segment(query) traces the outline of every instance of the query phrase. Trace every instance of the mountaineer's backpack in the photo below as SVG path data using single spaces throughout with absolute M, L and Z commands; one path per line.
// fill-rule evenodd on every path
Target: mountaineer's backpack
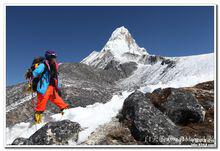
M 34 58 L 34 59 L 31 66 L 27 71 L 25 75 L 25 79 L 29 80 L 28 81 L 28 90 L 34 92 L 38 91 L 37 90 L 37 85 L 41 79 L 42 77 L 48 69 L 48 64 L 45 63 L 45 58 L 43 57 L 38 57 Z M 37 68 L 40 63 L 44 63 L 45 64 L 45 68 L 43 72 L 38 76 L 34 78 L 32 74 L 33 71 Z
M 35 57 L 33 61 L 31 66 L 27 71 L 25 75 L 25 77 L 28 81 L 29 85 L 29 90 L 33 91 L 31 92 L 36 92 L 37 90 L 37 86 L 39 82 L 42 82 L 41 78 L 42 78 L 46 71 L 49 71 L 50 84 L 54 86 L 57 90 L 58 88 L 58 66 L 57 62 L 56 65 L 55 69 L 50 67 L 49 62 L 44 58 L 46 57 Z M 40 63 L 44 63 L 45 67 L 43 72 L 38 76 L 37 77 L 33 77 L 32 72 L 37 68 L 39 64 L 42 64 Z

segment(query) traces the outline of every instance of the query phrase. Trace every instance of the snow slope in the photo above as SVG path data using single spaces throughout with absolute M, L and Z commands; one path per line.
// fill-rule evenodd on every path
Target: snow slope
M 96 56 L 100 53 L 96 51 L 93 51 L 91 54 L 81 61 L 84 62 L 86 64 L 88 64 L 94 60 L 94 59 L 98 57 Z
M 135 86 L 142 87 L 150 85 L 159 85 L 163 84 L 168 85 L 175 87 L 176 86 L 174 85 L 180 83 L 182 87 L 183 86 L 191 86 L 196 84 L 199 83 L 211 80 L 214 80 L 214 54 L 212 53 L 208 54 L 198 55 L 183 57 L 167 57 L 165 58 L 175 62 L 175 64 L 173 67 L 169 67 L 169 64 L 165 65 L 160 64 L 163 62 L 159 61 L 155 64 L 151 65 L 152 64 L 138 64 L 138 69 L 129 77 L 118 82 L 118 86 L 124 88 L 134 87 Z
M 75 122 L 78 122 L 84 130 L 79 133 L 79 139 L 77 143 L 79 144 L 87 139 L 88 136 L 99 126 L 108 122 L 110 122 L 111 118 L 116 116 L 118 112 L 122 107 L 124 101 L 132 92 L 125 91 L 120 95 L 114 95 L 110 101 L 104 104 L 100 103 L 96 103 L 92 105 L 90 105 L 84 108 L 82 107 L 70 108 L 72 109 L 67 110 L 63 116 L 60 114 L 56 114 L 49 117 L 45 117 L 42 124 L 34 125 L 31 123 L 27 123 L 23 122 L 15 125 L 11 128 L 6 128 L 6 142 L 7 144 L 11 144 L 16 137 L 22 137 L 27 138 L 29 137 L 45 124 L 50 121 L 58 121 L 66 119 L 68 119 Z

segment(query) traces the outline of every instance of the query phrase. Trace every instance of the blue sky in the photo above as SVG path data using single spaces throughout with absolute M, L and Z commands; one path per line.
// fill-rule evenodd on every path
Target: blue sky
M 166 56 L 182 56 L 209 53 L 213 52 L 214 46 L 214 6 L 191 6 L 163 7 L 159 6 L 131 7 L 92 7 L 86 6 L 82 7 L 66 6 L 61 7 L 37 6 L 7 6 L 6 13 L 6 69 L 7 85 L 15 84 L 20 82 L 24 82 L 24 74 L 26 70 L 30 65 L 34 57 L 44 55 L 45 50 L 50 49 L 56 50 L 58 54 L 60 62 L 78 62 L 90 54 L 94 50 L 100 51 L 109 38 L 111 34 L 117 27 L 124 26 L 129 30 L 139 46 L 146 48 L 150 54 Z

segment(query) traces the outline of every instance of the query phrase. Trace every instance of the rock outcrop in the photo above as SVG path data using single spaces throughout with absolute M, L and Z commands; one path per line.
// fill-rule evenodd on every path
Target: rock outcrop
M 145 144 L 175 144 L 179 142 L 171 141 L 166 141 L 166 139 L 176 138 L 179 137 L 179 128 L 165 115 L 151 103 L 150 99 L 147 98 L 143 93 L 139 91 L 136 91 L 130 95 L 124 102 L 123 107 L 121 112 L 120 121 L 124 123 L 130 128 L 131 132 L 135 139 L 144 143 Z
M 214 144 L 214 130 L 215 132 L 214 125 L 215 121 L 213 120 L 215 119 L 214 116 L 215 109 L 214 102 L 214 81 L 207 81 L 209 82 L 200 83 L 192 87 L 180 88 L 183 90 L 192 93 L 200 104 L 202 105 L 206 112 L 205 117 L 203 122 L 192 123 L 192 122 L 187 124 L 187 125 L 181 127 L 181 135 L 188 137 L 195 138 L 200 138 L 207 142 L 207 144 Z M 182 142 L 186 144 L 190 144 L 192 143 L 188 141 Z
M 132 135 L 139 144 L 187 144 L 187 145 L 199 143 L 214 144 L 214 84 L 213 80 L 208 82 L 201 83 L 192 87 L 178 88 L 173 88 L 157 89 L 150 93 L 143 94 L 142 92 L 136 91 L 129 96 L 124 102 L 122 110 L 118 116 L 121 122 L 124 126 L 129 128 Z
M 28 138 L 27 139 L 23 138 L 18 138 L 13 141 L 12 145 L 67 145 L 69 141 L 74 142 L 76 142 L 78 139 L 78 134 L 80 130 L 80 124 L 76 123 L 77 122 L 72 122 L 68 120 L 64 120 L 62 121 L 54 122 L 50 122 L 45 125 Z
M 171 119 L 174 123 L 179 124 L 186 124 L 190 122 L 203 122 L 205 117 L 205 110 L 202 105 L 201 106 L 195 97 L 194 97 L 192 93 L 182 90 L 183 89 L 168 88 L 162 89 L 160 88 L 155 90 L 151 93 L 146 93 L 146 97 L 150 99 L 153 104 Z

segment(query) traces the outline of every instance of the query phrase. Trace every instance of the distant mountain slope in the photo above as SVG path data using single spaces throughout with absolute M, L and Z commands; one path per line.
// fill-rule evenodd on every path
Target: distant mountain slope
M 165 84 L 169 84 L 175 87 L 175 84 L 180 82 L 181 83 L 185 86 L 191 86 L 196 84 L 199 83 L 207 81 L 214 80 L 214 55 L 215 54 L 211 53 L 209 54 L 197 55 L 193 56 L 181 57 L 163 57 L 165 58 L 160 60 L 160 59 L 153 64 L 138 64 L 138 68 L 132 75 L 125 79 L 120 80 L 120 82 L 118 82 L 118 86 L 122 88 L 134 87 L 136 86 L 140 87 L 150 85 Z
M 214 79 L 214 53 L 206 54 L 189 56 L 179 57 L 168 57 L 152 55 L 147 52 L 145 48 L 140 48 L 137 44 L 128 30 L 123 26 L 118 28 L 114 31 L 109 39 L 103 48 L 100 52 L 94 51 L 87 57 L 80 62 L 96 68 L 109 69 L 109 65 L 112 68 L 116 68 L 121 64 L 128 63 L 132 62 L 136 64 L 137 70 L 132 70 L 132 75 L 126 78 L 122 78 L 115 84 L 122 89 L 129 89 L 143 86 L 148 85 L 154 85 L 160 83 L 165 84 L 169 83 L 173 83 L 178 82 L 185 83 L 185 86 L 197 84 L 197 83 L 212 80 Z M 114 63 L 113 67 L 112 66 L 113 61 Z

